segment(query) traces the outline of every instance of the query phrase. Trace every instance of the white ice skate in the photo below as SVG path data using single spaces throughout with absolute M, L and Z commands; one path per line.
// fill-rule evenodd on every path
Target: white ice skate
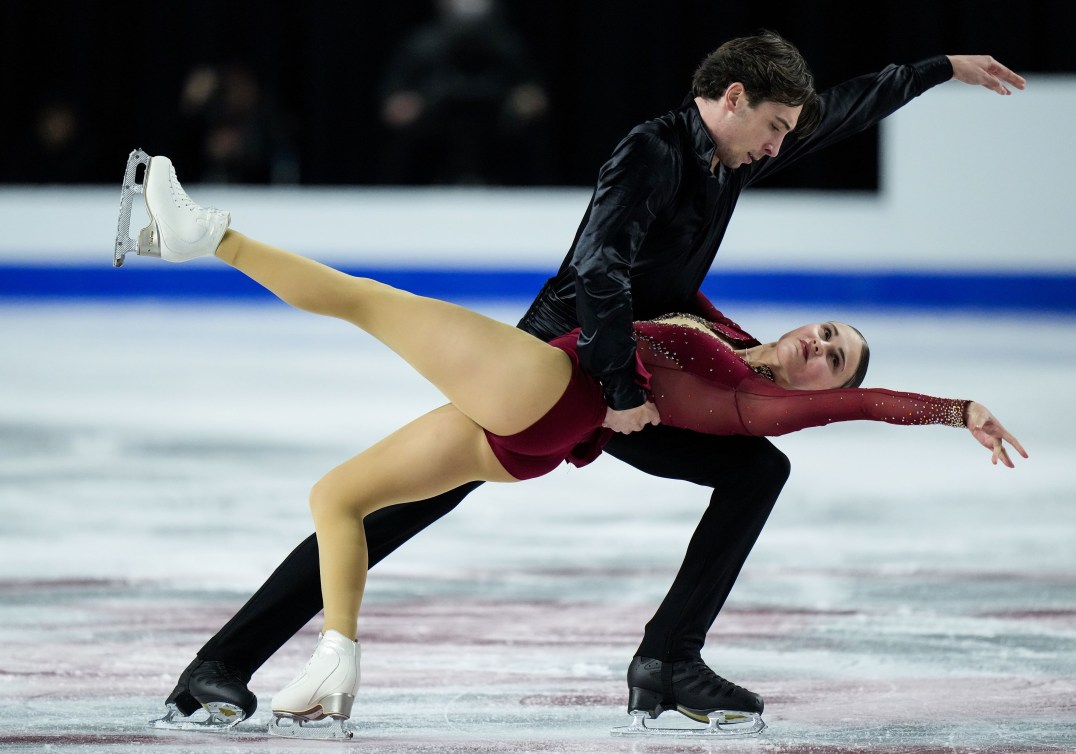
M 269 725 L 269 733 L 278 736 L 312 739 L 351 739 L 354 733 L 346 726 L 360 682 L 361 646 L 335 630 L 330 630 L 322 634 L 311 658 L 302 672 L 273 698 L 271 705 L 274 718 Z
M 121 191 L 120 210 L 114 254 L 114 266 L 121 266 L 127 253 L 134 251 L 139 255 L 152 256 L 173 262 L 181 262 L 213 254 L 230 223 L 230 214 L 220 210 L 202 207 L 194 203 L 183 189 L 177 178 L 171 162 L 167 157 L 159 156 L 151 157 L 137 148 L 129 156 Z M 149 224 L 140 231 L 137 242 L 131 236 L 131 223 L 134 197 L 143 193 L 149 220 Z M 146 166 L 140 174 L 139 166 Z

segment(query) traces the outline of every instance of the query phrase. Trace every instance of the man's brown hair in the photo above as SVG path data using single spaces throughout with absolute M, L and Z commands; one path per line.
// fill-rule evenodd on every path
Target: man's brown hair
M 820 116 L 813 76 L 808 65 L 796 47 L 775 32 L 764 30 L 752 36 L 736 38 L 726 42 L 706 57 L 695 71 L 692 82 L 693 96 L 719 100 L 729 85 L 738 82 L 743 84 L 749 103 L 753 108 L 765 100 L 793 107 L 803 105 L 794 133 L 799 137 L 808 134 L 816 127 Z

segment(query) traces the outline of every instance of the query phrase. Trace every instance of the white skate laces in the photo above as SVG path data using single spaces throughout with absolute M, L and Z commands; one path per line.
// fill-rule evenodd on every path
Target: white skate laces
M 343 723 L 349 718 L 360 681 L 361 646 L 337 631 L 330 630 L 322 634 L 313 654 L 302 672 L 273 697 L 271 705 L 274 716 L 268 731 L 274 735 L 302 738 L 350 738 L 352 734 Z M 320 721 L 326 718 L 335 718 L 329 725 L 310 725 L 310 721 Z
M 158 257 L 170 262 L 181 262 L 213 254 L 230 223 L 230 213 L 201 206 L 192 201 L 180 184 L 171 161 L 163 156 L 150 157 L 140 150 L 134 150 L 129 157 L 121 193 L 120 213 L 113 266 L 122 265 L 125 254 L 134 250 L 138 255 Z M 140 231 L 137 242 L 130 236 L 131 212 L 134 198 L 139 193 L 143 194 L 150 222 Z M 141 164 L 146 166 L 142 183 L 137 182 L 138 168 Z

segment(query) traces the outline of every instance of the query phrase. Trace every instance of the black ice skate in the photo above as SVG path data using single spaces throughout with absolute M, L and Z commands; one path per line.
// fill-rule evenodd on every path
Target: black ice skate
M 225 731 L 253 715 L 257 708 L 257 697 L 247 689 L 245 680 L 234 669 L 222 662 L 195 659 L 182 673 L 176 686 L 166 700 L 166 714 L 161 718 L 150 721 L 150 727 L 174 730 Z
M 727 736 L 756 734 L 766 727 L 760 716 L 765 706 L 761 697 L 718 676 L 700 659 L 666 662 L 649 658 L 636 657 L 629 667 L 627 676 L 629 691 L 628 713 L 634 718 L 631 725 L 612 729 L 613 735 Z M 657 718 L 663 711 L 675 710 L 695 721 L 707 723 L 707 727 L 651 728 L 644 723 L 647 718 Z

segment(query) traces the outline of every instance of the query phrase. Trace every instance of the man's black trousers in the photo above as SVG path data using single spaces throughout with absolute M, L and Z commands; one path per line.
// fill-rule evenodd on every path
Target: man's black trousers
M 604 451 L 650 475 L 692 482 L 713 489 L 711 500 L 691 539 L 681 567 L 670 590 L 647 626 L 636 655 L 671 661 L 699 657 L 708 630 L 716 618 L 769 515 L 789 474 L 789 460 L 765 438 L 740 436 L 710 436 L 659 425 L 628 435 L 615 435 Z M 311 534 L 281 564 L 235 616 L 197 653 L 201 659 L 224 661 L 248 678 L 279 648 L 322 609 L 317 541 Z M 472 483 L 426 501 L 388 507 L 365 517 L 370 567 L 453 508 L 482 483 Z M 608 491 L 623 498 L 625 508 L 638 506 L 640 526 L 645 526 L 645 516 L 662 516 L 661 499 L 636 500 L 622 490 Z M 511 488 L 504 488 L 505 497 L 511 496 Z

